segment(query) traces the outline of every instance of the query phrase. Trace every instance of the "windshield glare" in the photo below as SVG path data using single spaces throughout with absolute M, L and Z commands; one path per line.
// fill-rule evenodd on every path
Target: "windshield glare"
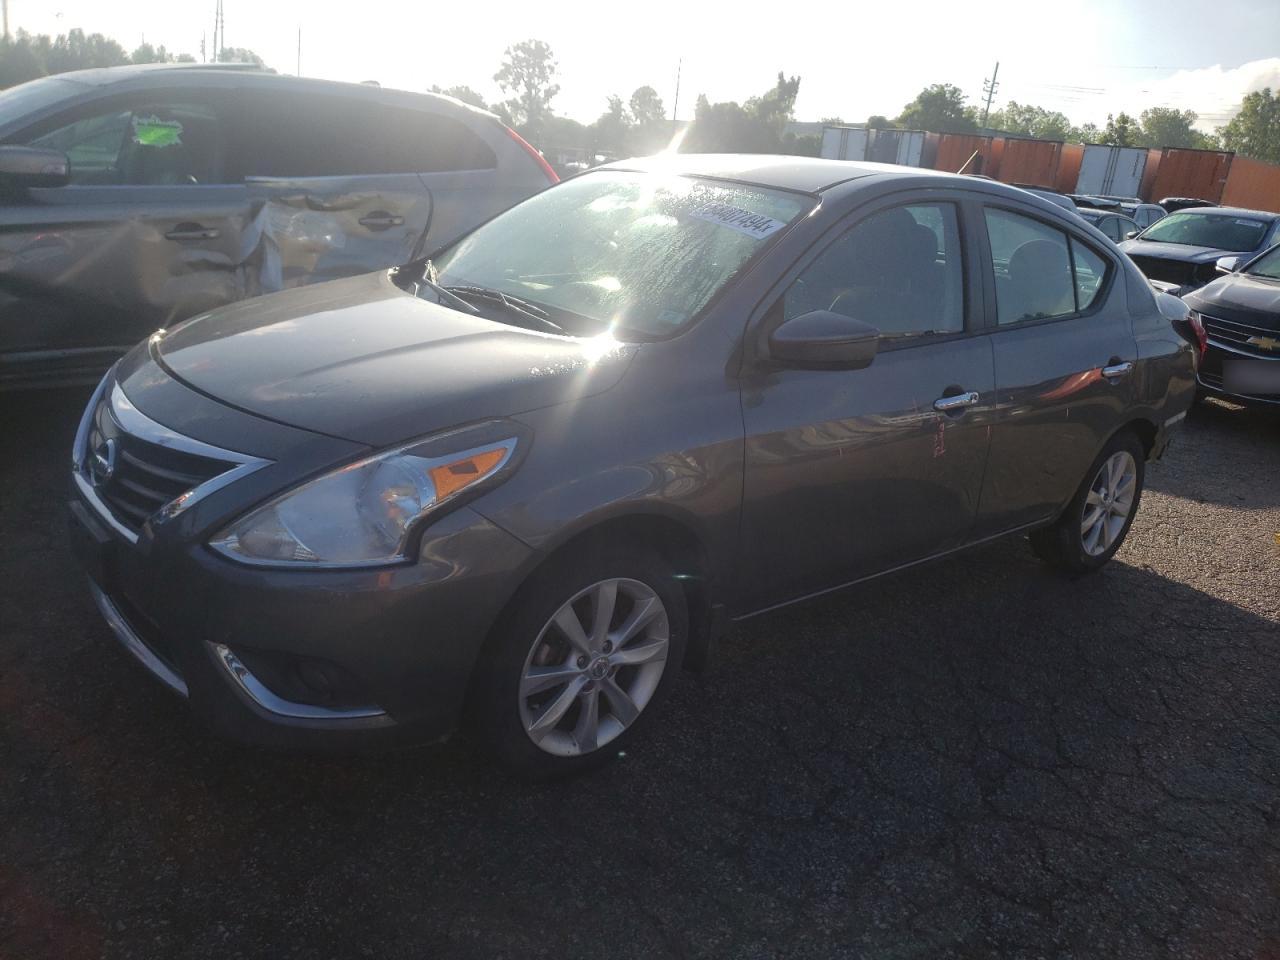
M 1180 212 L 1164 217 L 1148 228 L 1140 239 L 1145 240 L 1236 251 L 1248 251 L 1258 248 L 1269 225 L 1265 221 L 1229 215 Z
M 1280 280 L 1280 245 L 1269 251 L 1257 260 L 1244 272 L 1249 275 L 1271 279 Z
M 811 197 L 772 190 L 662 174 L 607 171 L 582 175 L 530 199 L 477 229 L 434 261 L 443 286 L 473 285 L 496 289 L 549 309 L 557 322 L 586 317 L 591 330 L 567 321 L 563 324 L 575 333 L 614 329 L 620 337 L 666 337 L 691 321 L 720 289 L 783 228 L 815 204 Z

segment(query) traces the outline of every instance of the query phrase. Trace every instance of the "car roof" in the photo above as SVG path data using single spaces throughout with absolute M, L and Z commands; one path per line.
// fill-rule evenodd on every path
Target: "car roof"
M 110 67 L 100 67 L 71 71 L 57 74 L 58 78 L 92 86 L 103 86 L 135 79 L 151 74 L 176 72 L 191 73 L 206 72 L 223 74 L 229 72 L 255 72 L 269 74 L 273 72 L 252 63 L 175 63 L 132 64 Z
M 596 168 L 666 173 L 671 175 L 698 176 L 739 182 L 762 187 L 818 194 L 850 181 L 871 177 L 890 177 L 903 180 L 953 181 L 956 187 L 980 187 L 984 190 L 1025 198 L 1027 192 L 995 181 L 925 168 L 910 167 L 894 164 L 836 160 L 788 155 L 742 154 L 695 154 L 673 153 L 618 161 Z

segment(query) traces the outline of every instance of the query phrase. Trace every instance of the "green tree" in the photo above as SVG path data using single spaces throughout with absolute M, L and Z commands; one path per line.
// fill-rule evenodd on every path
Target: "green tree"
M 896 129 L 896 124 L 883 115 L 871 115 L 866 122 L 866 127 L 870 129 Z
M 711 104 L 705 95 L 700 95 L 697 101 L 693 126 L 684 144 L 684 149 L 690 152 L 728 152 L 761 153 L 784 152 L 797 138 L 785 136 L 785 126 L 792 117 L 800 83 L 800 77 L 787 77 L 780 71 L 773 88 L 759 96 L 751 98 L 744 104 L 729 102 Z
M 554 81 L 558 73 L 558 65 L 550 46 L 542 40 L 529 39 L 509 47 L 505 50 L 503 63 L 494 78 L 503 92 L 513 94 L 504 104 L 506 114 L 523 135 L 536 142 L 542 135 L 551 112 L 550 104 L 561 88 Z
M 1138 121 L 1126 113 L 1122 112 L 1114 115 L 1109 114 L 1106 125 L 1102 133 L 1101 143 L 1122 147 L 1141 145 L 1143 133 Z
M 646 85 L 638 88 L 632 93 L 629 102 L 629 107 L 631 118 L 636 125 L 641 127 L 664 122 L 666 118 L 663 101 L 652 86 Z
M 195 57 L 189 53 L 181 53 L 176 56 L 175 62 L 184 63 L 193 63 L 197 62 Z
M 42 34 L 33 35 L 19 29 L 12 37 L 0 38 L 0 89 L 52 74 L 74 70 L 121 65 L 129 62 L 129 57 L 118 43 L 100 34 L 86 35 L 81 29 L 74 29 L 56 37 Z
M 173 62 L 175 58 L 162 45 L 157 48 L 148 43 L 144 42 L 129 55 L 130 61 L 135 64 L 160 63 Z
M 263 59 L 250 49 L 237 47 L 222 47 L 219 53 L 217 61 L 227 63 L 242 63 L 253 64 L 259 67 L 266 67 Z
M 607 98 L 607 109 L 591 126 L 591 137 L 594 151 L 618 157 L 628 152 L 628 136 L 632 127 L 632 120 L 621 97 L 616 95 L 612 95 Z
M 1095 123 L 1085 123 L 1078 127 L 1074 127 L 1067 138 L 1073 142 L 1084 143 L 1100 143 L 1103 135 L 1101 130 Z
M 988 119 L 988 127 L 1010 133 L 1050 140 L 1066 140 L 1070 138 L 1073 130 L 1070 120 L 1061 112 L 1053 111 L 1037 106 L 1020 104 L 1011 100 L 1007 105 L 991 113 Z
M 1203 133 L 1193 127 L 1199 116 L 1192 110 L 1181 111 L 1167 107 L 1158 107 L 1144 110 L 1140 117 L 1143 144 L 1150 147 L 1165 147 L 1209 149 L 1217 146 L 1217 138 Z
M 1246 157 L 1273 164 L 1280 164 L 1280 96 L 1274 96 L 1270 87 L 1245 96 L 1235 117 L 1218 131 L 1224 148 L 1234 151 Z
M 436 84 L 430 88 L 430 92 L 452 97 L 464 103 L 486 110 L 490 109 L 483 97 L 467 85 L 457 85 L 446 88 L 442 88 Z
M 966 97 L 959 87 L 949 84 L 932 84 L 921 91 L 913 101 L 906 105 L 897 120 L 902 127 L 910 129 L 921 129 L 933 132 L 972 132 L 977 130 L 978 124 L 974 109 L 965 104 Z

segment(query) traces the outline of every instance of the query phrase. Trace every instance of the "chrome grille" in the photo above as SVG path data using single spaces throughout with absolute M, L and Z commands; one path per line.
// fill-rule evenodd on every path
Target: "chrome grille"
M 112 413 L 110 398 L 104 395 L 97 405 L 90 422 L 82 457 L 84 475 L 103 504 L 118 523 L 135 533 L 163 507 L 202 484 L 237 467 L 237 463 L 188 453 L 132 435 L 123 428 Z
M 1259 345 L 1247 342 L 1253 337 L 1268 342 L 1280 341 L 1280 331 L 1250 325 L 1202 314 L 1201 318 L 1206 333 L 1211 340 L 1239 351 L 1266 358 L 1280 360 L 1280 349 L 1264 349 Z

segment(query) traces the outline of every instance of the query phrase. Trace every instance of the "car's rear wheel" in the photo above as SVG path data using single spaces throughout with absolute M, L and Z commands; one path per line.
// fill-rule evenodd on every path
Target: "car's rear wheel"
M 588 550 L 537 573 L 520 592 L 502 618 L 482 658 L 473 693 L 472 720 L 488 746 L 505 766 L 522 775 L 540 778 L 568 775 L 598 765 L 617 755 L 654 708 L 683 659 L 687 633 L 687 614 L 684 593 L 656 553 Z
M 1075 496 L 1061 516 L 1053 525 L 1033 532 L 1030 537 L 1033 549 L 1041 559 L 1069 573 L 1080 574 L 1098 569 L 1111 559 L 1123 543 L 1138 510 L 1144 483 L 1144 450 L 1140 441 L 1132 432 L 1125 431 L 1113 438 L 1095 460 Z

